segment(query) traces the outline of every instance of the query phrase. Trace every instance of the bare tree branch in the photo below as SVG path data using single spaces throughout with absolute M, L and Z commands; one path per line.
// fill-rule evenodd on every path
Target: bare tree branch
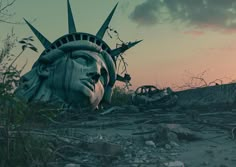
M 11 0 L 10 2 L 7 0 L 1 0 L 0 3 L 0 22 L 10 24 L 18 24 L 20 23 L 12 22 L 13 21 L 8 21 L 9 18 L 15 15 L 15 13 L 10 13 L 8 9 L 17 1 L 15 0 Z
M 208 82 L 205 78 L 206 78 L 205 75 L 207 74 L 208 70 L 204 70 L 204 71 L 198 74 L 194 74 L 188 71 L 185 71 L 187 75 L 187 80 L 185 80 L 183 85 L 179 86 L 177 85 L 173 85 L 173 88 L 177 90 L 180 90 L 191 89 L 204 87 L 216 85 L 222 85 L 224 80 L 233 80 L 227 77 L 219 78 L 218 78 L 212 81 Z M 232 84 L 232 81 L 231 82 Z
M 0 8 L 0 13 L 1 13 L 9 7 L 13 5 L 13 3 L 17 0 L 11 0 L 13 1 L 9 3 L 9 2 L 4 6 Z M 2 1 L 1 0 L 1 2 L 2 2 Z

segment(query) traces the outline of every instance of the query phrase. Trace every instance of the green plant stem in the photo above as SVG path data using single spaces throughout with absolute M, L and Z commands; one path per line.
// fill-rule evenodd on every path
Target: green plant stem
M 16 61 L 22 54 L 25 50 L 23 48 L 22 50 L 18 55 L 12 62 L 8 67 L 6 70 L 6 72 L 10 71 L 10 69 L 12 66 Z M 5 83 L 6 73 L 3 78 L 3 83 Z

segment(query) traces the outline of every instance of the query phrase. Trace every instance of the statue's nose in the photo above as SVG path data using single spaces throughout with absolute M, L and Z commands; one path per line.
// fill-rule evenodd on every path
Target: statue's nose
M 96 83 L 97 83 L 101 75 L 99 73 L 95 72 L 92 72 L 87 74 L 90 78 L 91 77 L 92 80 Z

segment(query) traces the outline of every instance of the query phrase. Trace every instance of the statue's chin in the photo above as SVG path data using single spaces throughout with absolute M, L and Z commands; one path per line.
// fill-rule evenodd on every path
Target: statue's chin
M 86 97 L 82 99 L 77 101 L 76 103 L 75 101 L 71 103 L 71 106 L 75 109 L 89 110 L 93 110 L 97 108 L 96 107 L 99 105 L 100 101 L 99 99 L 93 99 Z
M 74 109 L 79 110 L 94 110 L 97 106 L 100 103 L 95 100 L 93 100 L 94 98 L 94 96 L 92 92 L 88 93 L 90 94 L 86 93 L 87 94 L 82 93 L 75 95 L 77 96 L 73 95 L 72 95 L 66 99 L 64 101 Z
M 69 96 L 67 102 L 68 100 L 68 103 L 73 105 L 75 109 L 76 108 L 85 108 L 90 110 L 94 110 L 99 104 L 102 98 L 102 95 L 101 97 L 96 93 L 88 88 L 86 87 L 82 87 L 84 88 L 77 91 L 70 91 L 72 92 Z

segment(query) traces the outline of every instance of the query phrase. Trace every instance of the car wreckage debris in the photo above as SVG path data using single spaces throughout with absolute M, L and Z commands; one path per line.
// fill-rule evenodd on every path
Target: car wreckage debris
M 151 108 L 162 108 L 174 106 L 176 103 L 178 98 L 177 96 L 169 87 L 161 90 L 152 85 L 144 85 L 142 86 L 137 88 L 135 92 L 132 95 L 132 102 L 134 105 L 145 106 Z

